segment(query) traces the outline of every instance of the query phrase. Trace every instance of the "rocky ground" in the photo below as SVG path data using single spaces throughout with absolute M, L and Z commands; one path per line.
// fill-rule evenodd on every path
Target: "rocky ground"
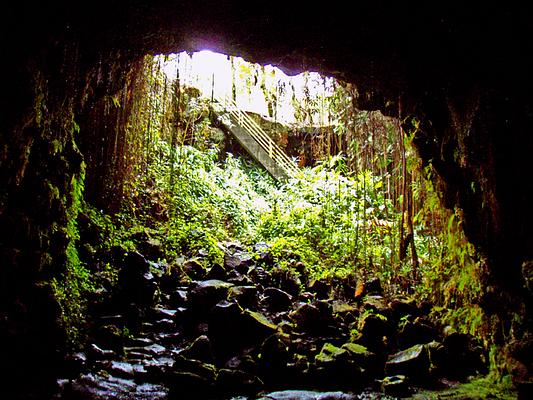
M 428 318 L 430 306 L 410 298 L 386 296 L 377 278 L 355 283 L 349 279 L 334 281 L 310 281 L 303 265 L 294 259 L 292 269 L 276 266 L 266 244 L 257 244 L 250 252 L 237 243 L 226 243 L 224 265 L 206 265 L 203 256 L 180 261 L 172 267 L 147 260 L 151 256 L 134 252 L 116 257 L 121 266 L 116 290 L 102 291 L 102 299 L 89 313 L 94 316 L 90 343 L 84 352 L 73 354 L 65 361 L 64 376 L 59 379 L 56 399 L 221 399 L 322 400 L 397 397 L 410 396 L 421 388 L 441 388 L 485 370 L 485 353 L 472 337 L 435 326 Z

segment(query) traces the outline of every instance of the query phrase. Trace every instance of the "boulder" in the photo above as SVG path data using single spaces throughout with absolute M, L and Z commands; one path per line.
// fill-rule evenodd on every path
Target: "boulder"
M 258 400 L 355 400 L 360 397 L 353 394 L 338 392 L 321 392 L 298 390 L 288 390 L 286 391 L 281 391 L 268 393 L 259 398 Z
M 212 266 L 208 271 L 206 277 L 206 279 L 210 280 L 212 279 L 225 280 L 227 276 L 227 272 L 225 268 L 221 265 L 217 263 L 216 263 L 212 265 Z
M 188 347 L 183 350 L 180 354 L 185 357 L 191 359 L 199 360 L 208 363 L 214 363 L 213 354 L 210 339 L 205 335 L 201 335 L 192 342 Z
M 329 296 L 331 292 L 332 288 L 330 283 L 325 280 L 314 280 L 309 283 L 308 289 L 310 292 L 315 293 L 317 298 L 320 299 L 327 299 Z
M 250 267 L 254 262 L 252 255 L 244 251 L 237 250 L 230 254 L 226 253 L 224 257 L 224 267 L 227 269 L 231 269 L 235 270 L 241 274 L 247 274 Z
M 411 395 L 411 390 L 409 386 L 407 377 L 403 375 L 397 375 L 393 376 L 389 376 L 380 381 L 381 383 L 381 388 L 383 393 L 388 396 L 399 397 L 407 397 Z
M 421 382 L 429 376 L 430 361 L 427 349 L 423 344 L 418 344 L 395 354 L 391 355 L 385 365 L 385 370 L 387 375 L 404 375 L 416 382 Z
M 273 334 L 277 331 L 277 326 L 271 323 L 265 316 L 260 313 L 247 310 L 243 310 L 237 303 L 219 302 L 212 310 L 208 322 L 208 335 L 212 343 L 215 356 L 220 360 L 226 360 L 235 355 L 247 347 L 259 345 L 265 338 Z
M 247 372 L 236 369 L 220 369 L 216 380 L 217 390 L 218 393 L 233 393 L 237 392 L 243 394 L 253 394 L 257 393 L 262 389 L 263 383 L 258 377 Z
M 426 319 L 418 317 L 413 321 L 407 320 L 400 329 L 397 336 L 398 338 L 398 345 L 402 348 L 406 348 L 414 345 L 418 343 L 428 343 L 436 339 L 438 335 L 436 328 L 428 321 Z
M 189 278 L 193 280 L 201 280 L 205 278 L 207 272 L 205 267 L 201 259 L 197 258 L 192 258 L 184 261 L 182 268 Z
M 358 327 L 360 333 L 355 341 L 367 347 L 372 351 L 377 353 L 382 352 L 385 345 L 384 343 L 384 339 L 388 333 L 388 319 L 379 314 L 367 313 L 359 321 Z
M 257 295 L 258 291 L 257 287 L 252 285 L 246 286 L 235 286 L 231 287 L 229 291 L 228 298 L 230 300 L 234 299 L 241 307 L 246 308 L 252 308 L 257 306 Z
M 262 302 L 265 304 L 269 311 L 275 312 L 288 310 L 292 304 L 292 296 L 286 292 L 280 289 L 272 287 L 264 289 L 263 296 L 264 296 Z
M 192 312 L 197 311 L 203 312 L 207 311 L 221 301 L 227 299 L 228 293 L 233 284 L 219 280 L 214 279 L 203 281 L 196 283 L 189 292 L 187 298 Z
M 150 271 L 150 264 L 139 252 L 131 252 L 126 255 L 118 275 L 119 300 L 124 303 L 135 303 L 142 306 L 149 306 L 153 304 L 155 299 L 155 294 L 158 288 L 157 283 L 153 275 Z
M 289 313 L 289 318 L 295 323 L 296 329 L 302 332 L 312 334 L 319 334 L 325 332 L 328 328 L 328 326 L 331 321 L 332 315 L 328 314 L 324 307 L 319 307 L 319 303 L 316 302 L 312 304 L 304 303 L 300 303 L 293 312 Z
M 337 347 L 330 343 L 325 343 L 322 348 L 319 354 L 315 355 L 316 373 L 317 382 L 322 387 L 337 387 L 345 389 L 351 389 L 356 387 L 361 384 L 362 370 L 360 366 L 356 364 L 347 350 Z

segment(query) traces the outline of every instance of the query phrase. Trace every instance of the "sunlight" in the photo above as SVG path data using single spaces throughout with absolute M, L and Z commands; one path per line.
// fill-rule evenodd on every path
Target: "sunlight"
M 203 97 L 219 99 L 230 98 L 235 94 L 235 101 L 241 109 L 259 114 L 287 124 L 292 124 L 298 121 L 294 104 L 310 101 L 320 105 L 327 98 L 332 96 L 334 91 L 334 79 L 323 76 L 315 72 L 308 72 L 289 77 L 280 69 L 271 65 L 262 67 L 258 64 L 252 64 L 239 57 L 232 57 L 206 50 L 189 54 L 184 52 L 167 56 L 159 56 L 158 61 L 169 80 L 175 80 L 179 72 L 180 85 L 195 87 L 199 89 Z M 329 124 L 329 117 L 325 115 L 318 109 L 309 115 L 309 125 L 325 126 Z

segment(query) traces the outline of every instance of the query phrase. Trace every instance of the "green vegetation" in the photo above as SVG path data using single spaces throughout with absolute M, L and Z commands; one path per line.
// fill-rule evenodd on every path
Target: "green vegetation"
M 132 112 L 119 148 L 122 153 L 113 155 L 113 176 L 121 176 L 109 188 L 112 197 L 120 199 L 120 209 L 100 211 L 86 204 L 83 212 L 97 229 L 99 241 L 78 244 L 103 252 L 119 247 L 127 251 L 135 249 L 146 239 L 156 240 L 161 248 L 160 261 L 171 264 L 179 257 L 203 256 L 208 263 L 222 262 L 221 242 L 237 240 L 246 245 L 268 242 L 277 266 L 290 270 L 304 267 L 314 279 L 336 280 L 378 277 L 390 293 L 412 293 L 435 304 L 433 316 L 445 325 L 451 324 L 455 329 L 481 337 L 486 345 L 491 342 L 486 317 L 477 302 L 480 297 L 484 263 L 466 239 L 462 230 L 460 210 L 445 210 L 441 205 L 437 188 L 438 180 L 431 165 L 422 166 L 412 145 L 418 126 L 416 120 L 396 120 L 377 113 L 357 110 L 352 99 L 358 95 L 352 86 L 334 82 L 332 97 L 325 101 L 334 129 L 323 127 L 312 143 L 314 166 L 303 168 L 297 177 L 287 182 L 276 182 L 263 170 L 247 159 L 227 153 L 223 148 L 223 134 L 212 120 L 208 100 L 201 99 L 197 90 L 180 86 L 178 81 L 168 81 L 157 64 L 146 58 L 143 75 L 133 85 Z M 116 284 L 117 267 L 107 261 L 91 271 L 95 287 Z M 74 282 L 84 282 L 85 270 L 72 253 L 70 270 L 79 272 Z M 302 116 L 316 111 L 317 104 L 310 99 L 306 104 L 314 110 L 298 110 Z M 82 290 L 70 285 L 74 299 Z M 58 289 L 58 297 L 63 300 L 70 296 Z

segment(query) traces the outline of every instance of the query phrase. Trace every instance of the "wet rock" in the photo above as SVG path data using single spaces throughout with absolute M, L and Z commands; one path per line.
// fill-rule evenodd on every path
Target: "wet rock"
M 227 299 L 228 293 L 233 284 L 218 280 L 213 279 L 199 282 L 191 289 L 188 295 L 188 303 L 193 311 L 199 311 L 204 312 L 208 310 L 219 302 L 223 300 Z
M 272 287 L 264 289 L 263 295 L 264 297 L 262 301 L 265 304 L 269 311 L 275 312 L 288 310 L 292 304 L 292 296 L 286 292 L 280 289 Z
M 199 360 L 208 363 L 213 363 L 214 359 L 210 339 L 205 335 L 201 335 L 193 341 L 193 342 L 179 354 L 187 358 Z
M 386 318 L 380 314 L 368 313 L 361 318 L 358 325 L 360 334 L 355 341 L 367 347 L 374 352 L 382 352 L 385 345 L 384 339 L 388 332 L 388 322 Z
M 252 280 L 252 281 L 263 286 L 269 286 L 271 283 L 271 277 L 269 273 L 264 268 L 260 266 L 257 266 L 251 269 L 250 270 L 248 275 Z
M 428 352 L 426 346 L 419 344 L 390 356 L 385 365 L 385 370 L 387 375 L 407 375 L 412 381 L 420 382 L 427 378 L 429 374 L 430 362 Z
M 171 293 L 169 301 L 170 301 L 170 304 L 176 307 L 181 307 L 186 305 L 187 303 L 187 291 L 185 290 L 180 290 L 178 289 Z
M 278 383 L 284 379 L 283 375 L 287 366 L 290 356 L 287 346 L 279 333 L 278 335 L 273 335 L 264 340 L 260 348 L 261 357 L 259 362 L 263 372 L 262 375 L 268 377 L 268 380 Z
M 432 352 L 432 359 L 441 373 L 450 378 L 461 380 L 477 373 L 485 372 L 486 368 L 486 364 L 483 349 L 476 339 L 469 335 L 455 332 L 446 336 L 442 343 L 442 347 L 437 350 Z
M 214 263 L 207 273 L 206 277 L 208 280 L 215 279 L 221 280 L 225 280 L 227 276 L 227 272 L 225 268 L 221 265 L 217 263 Z
M 95 333 L 95 338 L 96 342 L 99 346 L 103 348 L 112 350 L 118 354 L 122 354 L 125 342 L 125 337 L 123 331 L 115 325 L 109 324 L 110 325 L 105 325 L 98 328 Z
M 255 254 L 255 257 L 258 263 L 264 265 L 271 265 L 273 262 L 273 257 L 268 244 L 264 242 L 260 242 L 253 245 L 253 250 Z
M 241 274 L 247 274 L 249 269 L 253 265 L 254 261 L 252 255 L 244 251 L 240 250 L 236 250 L 231 254 L 226 253 L 224 257 L 224 267 L 228 270 L 235 270 Z
M 301 289 L 301 283 L 300 279 L 296 273 L 290 269 L 278 267 L 271 270 L 271 274 L 272 286 L 276 287 L 287 292 L 293 296 L 298 296 Z
M 300 331 L 312 334 L 319 334 L 327 329 L 331 316 L 324 312 L 323 308 L 319 308 L 318 303 L 310 304 L 302 303 L 292 312 L 289 315 L 290 319 L 296 324 L 296 328 Z
M 325 280 L 314 280 L 312 281 L 311 281 L 308 287 L 308 291 L 315 293 L 317 298 L 320 299 L 328 299 L 332 289 L 331 284 Z
M 87 352 L 88 356 L 89 359 L 94 360 L 111 359 L 116 357 L 116 353 L 113 350 L 103 349 L 93 343 L 89 345 Z
M 126 256 L 118 275 L 119 298 L 126 303 L 132 302 L 144 306 L 148 306 L 154 303 L 156 291 L 158 287 L 155 279 L 153 275 L 150 271 L 150 265 L 143 255 L 137 252 L 129 252 Z
M 389 307 L 391 311 L 391 316 L 395 321 L 399 321 L 407 317 L 414 317 L 418 316 L 418 309 L 417 305 L 413 299 L 403 298 L 393 298 L 389 303 Z
M 235 286 L 230 288 L 228 298 L 229 300 L 234 299 L 241 307 L 246 308 L 254 308 L 257 304 L 257 296 L 258 290 L 256 286 L 247 285 L 249 286 Z
M 229 393 L 252 394 L 259 392 L 262 388 L 263 382 L 256 376 L 247 372 L 236 369 L 220 369 L 216 380 L 217 392 L 220 391 L 224 393 Z
M 398 333 L 398 343 L 401 348 L 406 348 L 414 345 L 418 343 L 428 343 L 436 339 L 438 335 L 436 328 L 431 323 L 424 319 L 419 317 L 412 321 L 407 320 L 403 325 Z
M 121 378 L 129 379 L 133 379 L 137 376 L 145 374 L 146 372 L 143 366 L 139 364 L 133 364 L 128 362 L 118 361 L 111 361 L 107 369 L 110 374 L 117 376 Z
M 390 316 L 390 310 L 386 300 L 383 296 L 379 295 L 368 295 L 364 297 L 362 304 L 362 308 L 365 310 L 380 314 L 386 316 Z
M 335 346 L 330 343 L 325 343 L 320 352 L 315 358 L 315 362 L 317 367 L 316 376 L 321 387 L 327 387 L 354 388 L 361 384 L 362 370 L 360 366 L 355 363 L 351 356 L 350 352 L 344 349 Z
M 176 357 L 176 358 L 172 368 L 175 371 L 190 373 L 199 376 L 203 378 L 208 382 L 213 383 L 216 377 L 216 368 L 214 365 L 202 362 L 200 360 L 188 359 L 180 355 Z
M 204 377 L 194 373 L 188 372 L 183 372 L 174 372 L 168 376 L 169 395 L 169 399 L 181 400 L 187 398 L 197 398 L 202 399 L 214 394 L 214 382 Z
M 212 309 L 208 324 L 209 326 L 208 335 L 212 343 L 215 354 L 217 358 L 226 360 L 232 355 L 249 346 L 259 345 L 265 338 L 271 335 L 277 331 L 277 326 L 271 323 L 265 316 L 260 313 L 248 310 L 244 310 L 235 303 L 221 302 Z
M 149 383 L 137 384 L 132 380 L 113 376 L 108 374 L 91 374 L 83 375 L 73 381 L 63 382 L 61 393 L 57 398 L 78 399 L 124 399 L 147 400 L 166 400 L 168 397 L 168 391 L 164 386 Z
M 381 388 L 384 393 L 389 396 L 400 397 L 406 397 L 410 395 L 411 391 L 409 386 L 407 377 L 403 375 L 387 376 L 381 382 Z
M 317 392 L 313 391 L 293 390 L 288 390 L 286 391 L 281 391 L 269 393 L 262 396 L 257 400 L 355 400 L 359 398 L 352 394 L 345 393 L 339 392 Z
M 206 269 L 202 261 L 198 258 L 191 258 L 193 259 L 186 260 L 183 264 L 182 268 L 184 273 L 193 280 L 201 280 L 205 278 L 206 274 Z
M 364 346 L 354 343 L 349 342 L 342 345 L 340 349 L 347 351 L 351 360 L 357 365 L 361 367 L 370 374 L 375 374 L 380 372 L 383 368 L 383 364 L 379 358 L 376 354 L 370 351 Z

